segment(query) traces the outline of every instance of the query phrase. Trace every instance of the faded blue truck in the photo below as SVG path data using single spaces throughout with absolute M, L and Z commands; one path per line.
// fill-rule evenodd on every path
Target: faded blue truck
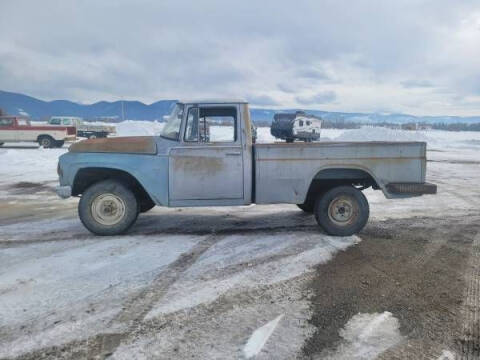
M 369 204 L 362 191 L 369 187 L 382 191 L 387 198 L 401 198 L 436 193 L 436 185 L 426 183 L 426 142 L 330 142 L 253 144 L 248 103 L 237 100 L 186 101 L 177 103 L 160 135 L 148 137 L 125 137 L 86 140 L 73 144 L 67 153 L 60 157 L 58 167 L 59 185 L 56 192 L 63 198 L 74 196 L 80 197 L 78 209 L 80 219 L 87 229 L 98 235 L 112 235 L 126 232 L 134 223 L 139 213 L 146 212 L 156 205 L 169 207 L 222 206 L 287 203 L 295 204 L 305 212 L 314 214 L 318 223 L 328 234 L 344 236 L 359 232 L 369 220 Z

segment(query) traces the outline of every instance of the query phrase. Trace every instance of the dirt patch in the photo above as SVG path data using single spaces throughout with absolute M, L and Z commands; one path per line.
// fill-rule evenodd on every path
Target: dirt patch
M 8 190 L 12 193 L 16 195 L 19 194 L 32 194 L 40 192 L 49 192 L 54 193 L 54 188 L 46 183 L 24 182 L 23 180 L 22 182 L 18 182 L 13 184 L 8 187 Z
M 480 230 L 480 216 L 470 217 L 437 219 L 425 218 L 404 219 L 370 223 L 361 234 L 362 242 L 337 255 L 333 261 L 317 267 L 317 275 L 309 286 L 313 294 L 311 301 L 313 315 L 310 321 L 317 329 L 314 335 L 305 342 L 304 353 L 308 358 L 320 356 L 330 349 L 334 349 L 340 342 L 339 330 L 357 313 L 380 313 L 389 310 L 400 322 L 400 332 L 409 339 L 409 343 L 398 346 L 382 357 L 386 359 L 399 358 L 406 354 L 416 354 L 415 358 L 421 358 L 429 348 L 428 343 L 436 343 L 435 349 L 440 356 L 442 349 L 452 349 L 461 352 L 457 343 L 463 327 L 460 316 L 465 284 L 465 273 L 474 237 Z

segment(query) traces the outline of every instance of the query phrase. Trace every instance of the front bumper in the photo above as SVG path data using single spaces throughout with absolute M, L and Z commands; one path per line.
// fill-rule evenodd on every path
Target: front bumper
M 64 199 L 66 199 L 70 197 L 72 191 L 71 186 L 57 186 L 55 189 L 56 192 L 58 196 Z
M 388 191 L 393 194 L 404 195 L 411 195 L 415 196 L 427 194 L 437 194 L 437 185 L 425 182 L 426 183 L 389 183 L 386 187 Z

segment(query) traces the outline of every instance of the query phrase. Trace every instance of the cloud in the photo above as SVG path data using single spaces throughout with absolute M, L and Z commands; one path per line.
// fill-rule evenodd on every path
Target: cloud
M 336 100 L 336 96 L 335 92 L 331 91 L 324 91 L 310 96 L 298 96 L 297 95 L 296 100 L 299 104 L 306 105 L 313 105 L 330 103 Z
M 412 79 L 414 80 L 408 80 L 401 82 L 402 86 L 406 88 L 429 88 L 434 86 L 432 82 L 427 80 L 416 80 Z
M 2 0 L 0 7 L 0 87 L 5 90 L 23 92 L 48 100 L 62 98 L 83 102 L 128 98 L 151 102 L 164 98 L 246 97 L 266 106 L 289 107 L 323 103 L 326 110 L 351 111 L 370 111 L 394 107 L 400 111 L 421 115 L 430 114 L 473 115 L 479 113 L 478 88 L 480 48 L 480 3 L 476 0 L 407 0 L 399 2 L 379 0 L 297 1 L 278 0 L 229 2 L 227 7 L 222 0 L 191 2 L 173 0 L 156 1 L 151 0 L 103 2 L 94 0 L 70 1 L 53 0 L 33 1 Z M 322 94 L 326 86 L 337 96 L 332 101 L 332 96 L 314 98 L 315 94 Z M 470 99 L 467 105 L 456 97 Z
M 275 106 L 279 105 L 279 103 L 271 97 L 267 95 L 260 95 L 256 96 L 251 96 L 247 98 L 250 104 L 256 106 Z

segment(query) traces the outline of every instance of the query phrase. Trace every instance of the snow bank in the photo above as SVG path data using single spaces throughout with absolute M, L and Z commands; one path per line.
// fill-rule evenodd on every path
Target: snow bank
M 19 182 L 44 182 L 57 181 L 58 177 L 56 170 L 59 156 L 66 152 L 67 148 L 51 149 L 45 149 L 41 148 L 35 149 L 0 149 L 0 184 L 9 184 Z
M 117 136 L 152 136 L 159 135 L 165 123 L 144 121 L 126 120 L 115 125 L 117 130 Z
M 334 139 L 336 141 L 427 141 L 429 140 L 424 132 L 393 129 L 378 127 L 363 127 L 359 129 L 346 130 Z

